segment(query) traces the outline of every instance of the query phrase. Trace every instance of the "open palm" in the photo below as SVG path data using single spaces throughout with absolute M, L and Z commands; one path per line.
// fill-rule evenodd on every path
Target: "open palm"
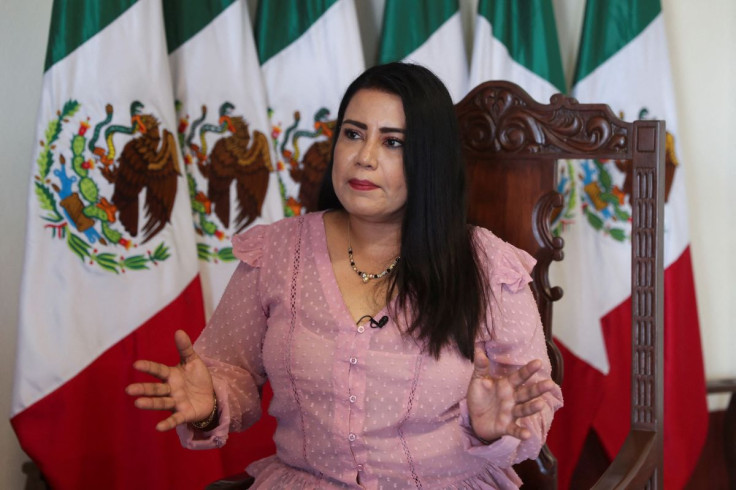
M 517 424 L 520 418 L 540 412 L 546 404 L 542 398 L 543 394 L 553 389 L 555 385 L 552 380 L 547 379 L 534 383 L 528 383 L 529 379 L 543 366 L 541 360 L 534 360 L 505 376 L 491 376 L 490 361 L 482 350 L 476 348 L 474 360 L 474 370 L 467 392 L 467 405 L 473 431 L 481 439 L 491 442 L 505 435 L 510 435 L 522 440 L 529 438 L 531 434 L 529 430 Z
M 135 401 L 135 407 L 147 410 L 171 410 L 171 415 L 157 424 L 156 429 L 160 431 L 169 430 L 182 423 L 195 422 L 206 419 L 214 408 L 213 383 L 208 368 L 194 350 L 190 339 L 184 331 L 178 330 L 175 334 L 175 342 L 181 361 L 177 366 L 171 366 L 148 360 L 138 360 L 133 365 L 134 369 L 151 375 L 159 379 L 162 383 L 135 383 L 128 386 L 125 391 L 130 395 L 138 397 Z

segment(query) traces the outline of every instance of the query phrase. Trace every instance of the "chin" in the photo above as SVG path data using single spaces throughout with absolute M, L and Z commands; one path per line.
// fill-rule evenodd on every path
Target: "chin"
M 346 212 L 352 216 L 361 218 L 367 221 L 393 223 L 402 223 L 404 212 L 403 208 L 398 210 L 394 209 L 393 210 L 369 208 L 357 206 L 355 207 L 345 207 Z
M 400 205 L 384 201 L 377 192 L 366 193 L 363 195 L 356 195 L 355 191 L 336 193 L 338 198 L 346 212 L 351 215 L 373 221 L 397 221 L 401 222 L 405 209 L 405 204 Z

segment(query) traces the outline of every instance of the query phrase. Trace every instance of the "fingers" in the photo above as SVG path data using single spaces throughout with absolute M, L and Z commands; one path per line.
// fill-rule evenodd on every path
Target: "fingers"
M 146 360 L 138 360 L 133 365 L 135 370 L 154 376 L 164 383 L 134 383 L 127 386 L 125 390 L 128 395 L 139 397 L 133 402 L 137 408 L 145 410 L 167 410 L 175 412 L 155 426 L 157 431 L 169 431 L 180 424 L 188 421 L 181 411 L 176 411 L 176 403 L 171 394 L 171 386 L 168 381 L 172 373 L 172 369 L 177 370 L 182 368 L 177 366 L 172 368 L 164 364 Z M 189 337 L 184 331 L 178 330 L 175 334 L 175 344 L 180 356 L 181 364 L 184 365 L 197 357 Z
M 171 394 L 171 388 L 169 384 L 165 383 L 134 383 L 125 388 L 126 393 L 132 396 L 167 396 Z
M 490 375 L 490 362 L 484 351 L 480 348 L 476 348 L 474 352 L 474 358 L 473 362 L 474 366 L 473 377 L 484 378 Z
M 187 422 L 186 417 L 180 412 L 176 412 L 167 418 L 159 422 L 156 426 L 156 431 L 162 432 L 170 430 L 176 427 L 176 426 Z
M 146 410 L 173 410 L 176 404 L 173 398 L 169 397 L 142 397 L 135 400 L 134 405 L 138 408 Z
M 531 361 L 514 372 L 509 375 L 509 381 L 513 386 L 518 387 L 522 385 L 532 377 L 535 373 L 541 369 L 543 365 L 541 360 L 537 359 Z
M 508 434 L 521 440 L 525 440 L 531 437 L 531 432 L 527 429 L 515 424 L 509 427 Z
M 170 368 L 163 364 L 151 361 L 143 360 L 139 360 L 134 362 L 133 366 L 136 370 L 144 373 L 149 374 L 163 381 L 167 380 L 170 374 Z
M 544 394 L 553 390 L 556 385 L 551 379 L 546 379 L 536 383 L 520 386 L 515 393 L 515 401 L 518 403 L 523 403 L 539 397 Z
M 192 343 L 188 335 L 182 330 L 177 330 L 175 333 L 175 343 L 180 355 L 181 364 L 185 364 L 195 358 L 196 354 L 193 348 Z
M 512 414 L 515 419 L 526 417 L 537 413 L 542 411 L 547 405 L 545 401 L 539 398 L 530 401 L 525 403 L 517 404 L 513 409 Z
M 167 380 L 170 374 L 170 367 L 164 364 L 152 361 L 144 360 L 139 360 L 133 363 L 134 369 L 144 373 L 149 374 L 163 381 Z M 175 343 L 181 359 L 181 363 L 185 364 L 197 356 L 196 355 L 189 337 L 182 329 L 175 332 Z

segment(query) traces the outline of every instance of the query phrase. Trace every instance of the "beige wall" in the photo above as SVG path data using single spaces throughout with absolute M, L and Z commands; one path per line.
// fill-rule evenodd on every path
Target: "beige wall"
M 12 381 L 14 372 L 19 290 L 25 230 L 26 208 L 33 146 L 35 137 L 35 119 L 38 106 L 52 0 L 0 0 L 0 115 L 0 177 L 0 286 L 0 438 L 0 489 L 23 489 L 21 465 L 27 458 L 21 450 L 8 421 L 11 404 Z
M 736 332 L 731 322 L 736 316 L 736 290 L 727 280 L 736 273 L 736 220 L 730 190 L 736 182 L 736 166 L 730 159 L 735 149 L 736 120 L 732 116 L 736 106 L 736 3 L 731 0 L 663 0 L 675 82 L 682 149 L 681 160 L 685 165 L 689 198 L 692 248 L 707 372 L 710 377 L 736 375 L 736 357 L 732 354 L 736 341 Z M 0 104 L 3 116 L 0 120 L 0 223 L 2 234 L 0 245 L 0 413 L 9 414 L 15 356 L 18 292 L 21 274 L 29 173 L 35 136 L 35 122 L 52 0 L 0 0 Z M 569 76 L 574 62 L 584 0 L 554 0 L 564 64 Z M 0 488 L 17 489 L 24 487 L 20 466 L 25 459 L 8 422 L 0 423 Z M 370 64 L 375 58 L 383 0 L 358 0 L 366 57 Z M 477 0 L 460 0 L 468 28 L 472 28 L 471 19 Z M 723 399 L 712 401 L 714 405 L 723 405 Z M 252 11 L 256 0 L 248 0 Z

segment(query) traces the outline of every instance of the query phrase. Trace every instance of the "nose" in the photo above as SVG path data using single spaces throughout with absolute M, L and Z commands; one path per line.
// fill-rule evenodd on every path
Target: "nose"
M 376 143 L 370 138 L 365 141 L 360 150 L 357 156 L 356 164 L 360 166 L 368 168 L 375 169 L 377 165 L 377 147 Z

